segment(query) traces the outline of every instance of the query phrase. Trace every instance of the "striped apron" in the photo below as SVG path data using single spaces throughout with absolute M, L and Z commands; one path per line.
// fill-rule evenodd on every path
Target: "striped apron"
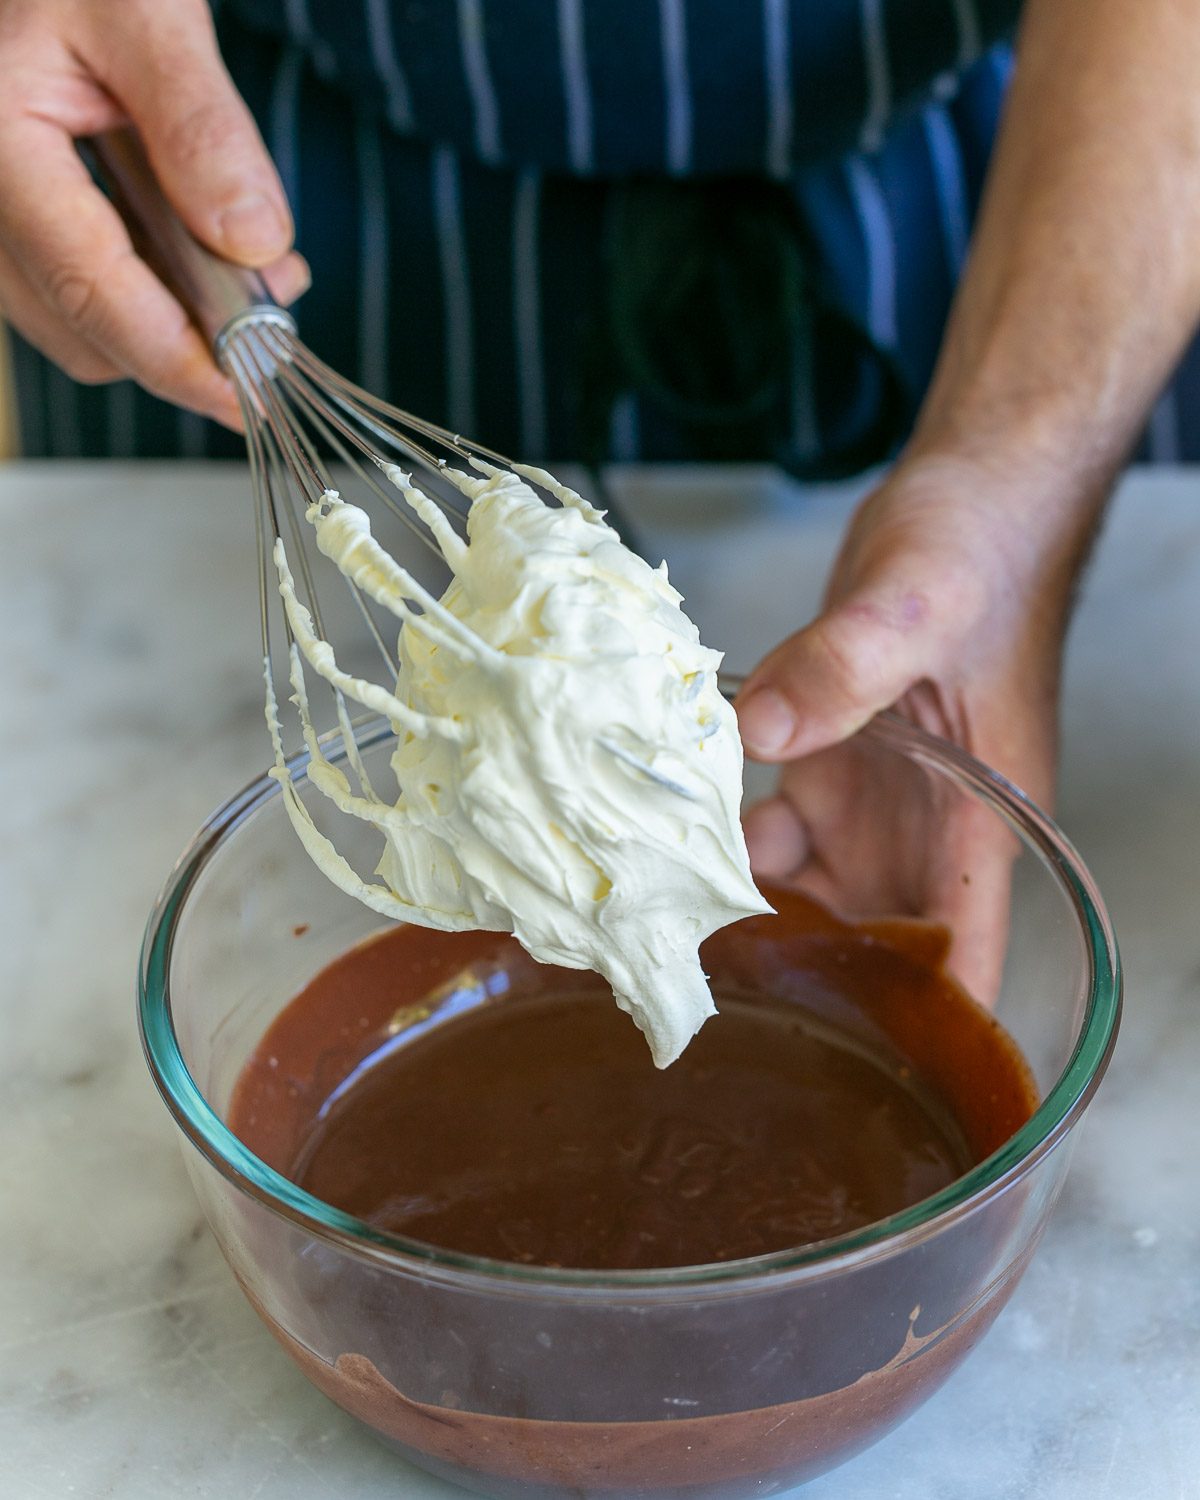
M 297 310 L 303 337 L 331 364 L 402 406 L 526 459 L 767 460 L 813 478 L 851 472 L 890 455 L 906 435 L 927 383 L 972 226 L 1010 66 L 1007 41 L 1020 0 L 224 0 L 216 9 L 221 48 L 280 168 L 315 281 Z M 241 440 L 124 384 L 81 388 L 21 341 L 14 340 L 22 450 L 29 456 L 236 456 Z M 1157 408 L 1149 439 L 1157 457 L 1179 456 L 1174 398 Z

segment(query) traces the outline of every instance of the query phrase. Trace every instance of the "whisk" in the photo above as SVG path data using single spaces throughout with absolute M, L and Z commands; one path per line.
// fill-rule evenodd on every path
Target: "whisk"
M 260 276 L 215 257 L 195 240 L 161 193 L 136 133 L 124 128 L 92 141 L 93 156 L 141 251 L 187 308 L 235 386 L 244 423 L 255 506 L 262 648 L 269 701 L 278 701 L 273 672 L 272 618 L 281 619 L 289 655 L 294 661 L 297 630 L 308 616 L 316 639 L 328 640 L 313 558 L 305 539 L 307 521 L 343 501 L 380 505 L 440 559 L 465 531 L 464 471 L 514 471 L 553 505 L 563 494 L 547 474 L 520 466 L 490 448 L 402 410 L 360 388 L 319 359 L 299 339 L 294 318 L 272 300 Z M 368 636 L 393 685 L 398 673 L 395 620 L 379 618 L 380 597 L 346 578 Z M 403 606 L 389 611 L 429 632 L 445 621 L 437 598 L 407 570 L 392 564 L 405 589 Z M 685 798 L 691 790 L 617 739 L 601 737 L 599 744 L 637 773 Z M 284 539 L 288 557 L 296 560 L 294 591 L 304 613 L 280 609 L 276 572 Z M 338 680 L 332 682 L 337 728 L 354 765 L 353 729 Z M 395 716 L 399 700 L 383 692 L 378 701 Z M 406 470 L 421 471 L 422 489 L 411 487 Z

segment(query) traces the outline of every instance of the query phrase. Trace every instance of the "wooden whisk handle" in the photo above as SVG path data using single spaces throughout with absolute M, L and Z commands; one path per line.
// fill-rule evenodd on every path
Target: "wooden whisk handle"
M 258 272 L 233 264 L 203 246 L 180 219 L 159 184 L 137 133 L 127 126 L 90 139 L 88 146 L 97 168 L 142 255 L 182 303 L 203 334 L 208 338 L 219 362 L 231 331 L 247 321 L 269 321 L 295 329 L 293 318 L 275 302 Z

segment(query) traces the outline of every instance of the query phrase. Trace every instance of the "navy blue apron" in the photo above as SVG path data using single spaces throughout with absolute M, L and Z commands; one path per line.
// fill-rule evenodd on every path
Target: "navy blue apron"
M 224 0 L 216 15 L 222 50 L 281 170 L 315 282 L 297 309 L 303 336 L 330 363 L 401 405 L 525 459 L 768 460 L 806 477 L 834 477 L 888 457 L 905 437 L 928 381 L 953 290 L 961 270 L 1011 65 L 1008 43 L 1019 0 Z M 56 456 L 235 456 L 241 441 L 132 387 L 80 388 L 17 339 L 15 355 L 23 452 Z

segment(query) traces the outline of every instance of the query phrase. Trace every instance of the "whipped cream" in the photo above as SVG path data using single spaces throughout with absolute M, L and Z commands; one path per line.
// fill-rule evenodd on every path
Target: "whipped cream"
M 480 463 L 476 475 L 448 467 L 444 474 L 470 501 L 465 542 L 436 504 L 395 465 L 383 470 L 433 535 L 454 577 L 437 600 L 379 546 L 366 513 L 330 490 L 307 512 L 320 549 L 359 589 L 400 619 L 397 679 L 393 689 L 346 674 L 298 598 L 282 540 L 274 548 L 280 588 L 293 636 L 290 677 L 310 757 L 306 776 L 339 810 L 375 824 L 386 842 L 375 882 L 364 881 L 313 824 L 286 767 L 269 662 L 266 666 L 267 716 L 288 814 L 311 857 L 334 883 L 381 913 L 434 928 L 510 931 L 537 961 L 598 971 L 645 1035 L 657 1066 L 672 1063 L 714 1008 L 696 949 L 705 936 L 742 916 L 769 911 L 752 881 L 739 818 L 743 758 L 734 714 L 716 686 L 721 654 L 704 647 L 662 565 L 655 570 L 624 546 L 601 512 L 538 468 L 502 470 Z M 399 793 L 387 798 L 371 786 L 350 734 L 345 696 L 387 716 L 399 736 L 391 762 Z M 335 686 L 351 776 L 327 760 L 313 730 L 303 664 Z M 546 505 L 534 485 L 558 498 L 560 506 Z

